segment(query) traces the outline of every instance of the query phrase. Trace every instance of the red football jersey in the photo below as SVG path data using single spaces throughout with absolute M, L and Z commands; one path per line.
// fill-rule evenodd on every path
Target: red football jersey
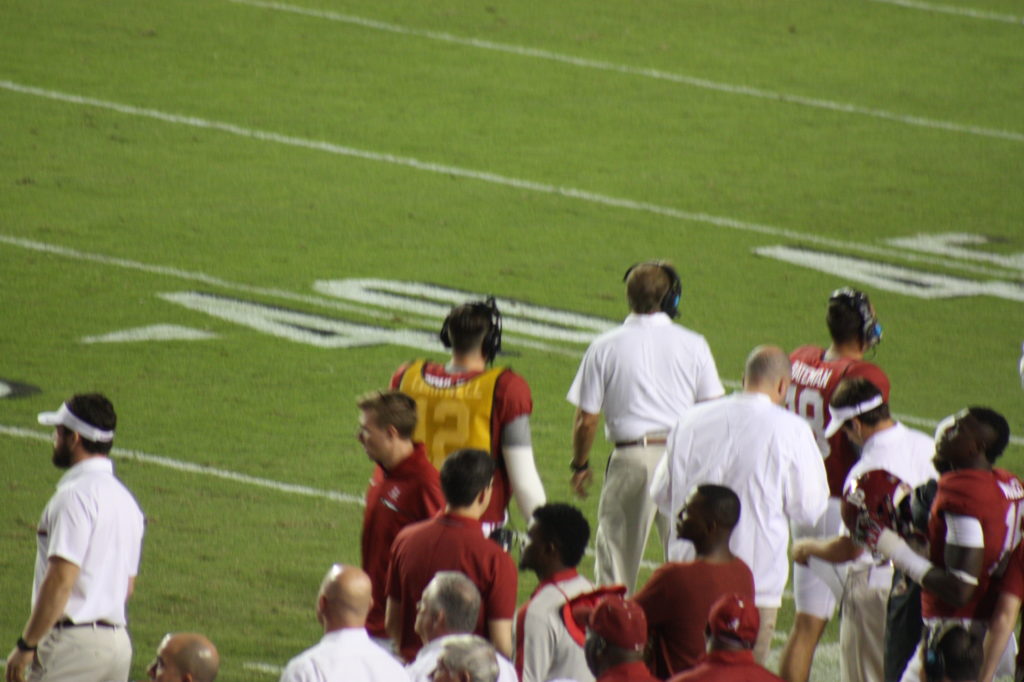
M 808 421 L 814 433 L 824 460 L 831 497 L 841 497 L 845 480 L 850 469 L 860 456 L 858 452 L 841 430 L 826 440 L 824 432 L 830 420 L 828 405 L 834 390 L 843 377 L 864 377 L 880 390 L 885 401 L 889 401 L 890 386 L 889 381 L 883 370 L 873 363 L 859 360 L 843 359 L 832 361 L 824 361 L 825 349 L 817 346 L 803 346 L 790 353 L 792 368 L 792 383 L 786 398 L 787 407 Z
M 939 568 L 945 568 L 946 527 L 945 512 L 976 518 L 981 522 L 984 536 L 984 555 L 981 574 L 973 597 L 967 605 L 957 608 L 944 602 L 926 589 L 922 591 L 922 613 L 924 617 L 989 619 L 999 592 L 999 581 L 1012 554 L 1022 539 L 1021 516 L 1024 511 L 1024 486 L 1018 478 L 1010 472 L 998 468 L 990 470 L 964 469 L 941 475 L 929 520 L 930 561 Z
M 491 453 L 496 463 L 491 502 L 481 520 L 487 523 L 504 523 L 507 507 L 512 495 L 511 486 L 505 465 L 501 444 L 501 436 L 504 426 L 520 416 L 532 414 L 532 397 L 528 384 L 521 376 L 510 369 L 505 369 L 497 379 L 489 418 L 491 426 Z M 433 377 L 438 377 L 448 381 L 454 386 L 461 385 L 479 376 L 482 372 L 447 373 L 444 364 L 428 362 L 424 366 L 423 371 Z M 403 376 L 409 365 L 408 363 L 401 366 L 393 375 L 391 381 L 391 388 L 396 390 L 400 388 Z

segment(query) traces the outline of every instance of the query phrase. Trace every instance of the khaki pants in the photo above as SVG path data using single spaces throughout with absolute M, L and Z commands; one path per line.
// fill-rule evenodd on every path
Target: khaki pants
M 125 628 L 90 625 L 71 627 L 54 627 L 40 642 L 36 655 L 36 660 L 29 669 L 28 682 L 124 682 L 128 680 L 132 655 L 131 641 Z
M 887 604 L 891 588 L 893 571 L 890 566 L 854 566 L 848 570 L 845 583 L 841 609 L 840 634 L 840 670 L 842 682 L 884 682 L 884 677 L 885 630 L 887 618 Z
M 598 525 L 595 537 L 595 551 L 596 557 L 595 578 L 598 585 L 624 584 L 631 595 L 635 591 L 638 571 L 651 527 L 654 523 L 657 508 L 650 496 L 649 489 L 654 470 L 665 452 L 665 445 L 618 447 L 610 456 L 598 506 Z M 664 548 L 667 537 L 669 522 L 658 513 L 658 532 Z
M 758 607 L 760 619 L 760 624 L 756 643 L 753 651 L 755 660 L 759 665 L 765 665 L 768 656 L 770 652 L 777 621 L 778 607 Z

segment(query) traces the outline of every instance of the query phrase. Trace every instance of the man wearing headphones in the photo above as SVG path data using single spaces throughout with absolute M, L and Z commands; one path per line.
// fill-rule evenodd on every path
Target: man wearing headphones
M 572 485 L 577 494 L 584 497 L 592 477 L 588 459 L 601 414 L 605 414 L 605 435 L 614 446 L 606 471 L 599 504 L 596 537 L 596 583 L 601 584 L 625 584 L 630 593 L 635 589 L 638 569 L 657 509 L 648 492 L 654 470 L 665 450 L 668 431 L 695 402 L 721 397 L 724 392 L 709 345 L 702 335 L 671 322 L 678 313 L 681 285 L 673 266 L 663 261 L 641 263 L 630 268 L 624 278 L 630 313 L 621 327 L 598 336 L 587 350 L 566 398 L 577 407 L 573 427 Z M 669 520 L 659 516 L 657 527 L 664 547 L 668 537 Z
M 440 340 L 452 353 L 446 365 L 421 359 L 402 365 L 392 377 L 391 388 L 400 390 L 416 401 L 418 418 L 413 440 L 425 443 L 430 460 L 439 470 L 448 454 L 461 449 L 478 449 L 490 452 L 496 463 L 491 503 L 481 519 L 487 535 L 507 521 L 506 508 L 513 494 L 525 519 L 529 521 L 535 508 L 545 503 L 545 493 L 534 461 L 529 418 L 532 411 L 532 397 L 527 381 L 509 368 L 490 366 L 501 348 L 501 316 L 493 297 L 483 301 L 470 302 L 452 308 L 440 331 Z
M 882 329 L 866 293 L 845 287 L 832 292 L 828 302 L 826 321 L 832 341 L 828 349 L 812 345 L 801 346 L 791 353 L 792 383 L 786 398 L 787 407 L 809 422 L 823 457 L 829 486 L 829 507 L 821 520 L 812 528 L 794 528 L 794 538 L 830 538 L 840 534 L 842 525 L 840 511 L 843 486 L 850 469 L 859 457 L 859 452 L 842 428 L 830 436 L 825 436 L 830 418 L 828 405 L 840 380 L 846 377 L 863 377 L 880 390 L 884 403 L 889 401 L 890 383 L 882 368 L 863 360 L 864 354 L 881 341 Z M 825 582 L 804 565 L 794 564 L 793 590 L 796 604 L 796 617 L 780 661 L 780 675 L 789 682 L 804 682 L 808 680 L 815 650 L 826 625 L 836 610 L 836 598 Z

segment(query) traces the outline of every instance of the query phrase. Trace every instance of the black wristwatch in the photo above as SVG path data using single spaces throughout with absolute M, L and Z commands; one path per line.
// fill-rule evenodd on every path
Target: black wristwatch
M 19 637 L 16 644 L 18 650 L 22 652 L 35 652 L 38 647 L 29 645 L 24 639 L 23 637 Z
M 573 462 L 570 462 L 570 468 L 573 472 L 578 473 L 589 469 L 589 461 L 581 465 L 578 465 Z

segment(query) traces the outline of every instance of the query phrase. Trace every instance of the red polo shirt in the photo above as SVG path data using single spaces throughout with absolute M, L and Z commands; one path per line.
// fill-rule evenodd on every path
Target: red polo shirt
M 387 597 L 401 603 L 401 621 L 402 629 L 399 645 L 400 654 L 407 662 L 414 659 L 422 644 L 414 629 L 417 604 L 426 586 L 437 572 L 443 570 L 462 571 L 477 586 L 483 599 L 476 633 L 487 638 L 486 622 L 493 620 L 512 619 L 515 612 L 517 593 L 517 574 L 514 562 L 496 543 L 484 537 L 480 520 L 444 513 L 426 521 L 413 524 L 401 530 L 393 543 L 387 581 Z
M 624 663 L 610 667 L 601 675 L 597 678 L 596 682 L 660 682 L 650 672 L 643 662 L 642 661 Z
M 773 674 L 754 661 L 753 652 L 749 650 L 733 651 L 716 650 L 709 651 L 704 661 L 694 668 L 671 678 L 670 682 L 781 682 L 781 678 Z
M 721 595 L 735 592 L 753 601 L 755 593 L 754 579 L 748 566 L 738 557 L 726 563 L 714 563 L 699 559 L 689 562 L 669 562 L 656 569 L 647 583 L 633 598 L 644 610 L 653 647 L 652 670 L 663 679 L 693 667 L 704 657 L 706 648 L 704 632 L 711 606 Z
M 437 471 L 426 457 L 423 443 L 415 443 L 413 453 L 388 473 L 377 464 L 367 491 L 361 542 L 363 568 L 372 580 L 373 605 L 367 619 L 367 629 L 373 637 L 387 637 L 384 626 L 388 566 L 391 546 L 399 531 L 406 526 L 433 516 L 443 508 L 445 503 Z

